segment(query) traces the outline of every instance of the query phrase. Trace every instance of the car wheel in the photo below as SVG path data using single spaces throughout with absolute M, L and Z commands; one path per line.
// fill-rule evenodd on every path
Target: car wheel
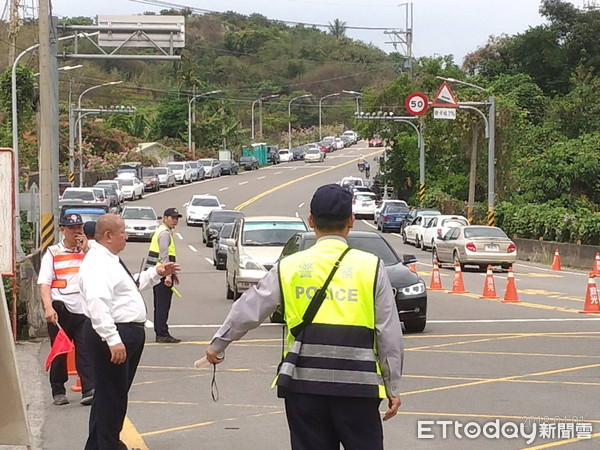
M 408 242 L 407 237 L 405 232 L 403 230 L 402 235 L 402 240 L 403 244 L 407 244 Z
M 454 265 L 456 266 L 457 262 L 460 266 L 461 270 L 465 269 L 464 268 L 464 264 L 460 261 L 460 257 L 458 251 L 455 250 L 453 253 L 453 257 Z
M 415 235 L 415 240 L 414 244 L 416 248 L 420 248 L 420 243 L 419 236 L 417 235 Z
M 437 262 L 439 267 L 441 267 L 441 263 L 438 256 L 437 249 L 434 247 L 432 247 L 432 265 L 436 260 Z
M 413 319 L 408 319 L 403 322 L 406 330 L 408 332 L 423 332 L 426 326 L 426 319 L 424 318 L 415 318 Z
M 426 250 L 426 248 L 423 237 L 421 235 L 421 238 L 419 238 L 419 248 L 424 251 Z
M 234 301 L 238 300 L 241 296 L 242 294 L 238 292 L 237 287 L 237 285 L 234 277 L 233 295 L 233 299 Z
M 229 284 L 227 280 L 227 274 L 226 276 L 226 298 L 231 300 L 232 299 L 234 298 L 234 293 L 231 289 Z
M 480 271 L 485 272 L 487 271 L 487 265 L 485 264 L 480 264 L 479 267 Z
M 143 197 L 143 192 L 144 191 L 140 192 L 139 199 L 141 200 Z
M 512 263 L 509 263 L 505 264 L 501 264 L 501 268 L 505 270 L 507 270 L 513 267 L 513 264 Z

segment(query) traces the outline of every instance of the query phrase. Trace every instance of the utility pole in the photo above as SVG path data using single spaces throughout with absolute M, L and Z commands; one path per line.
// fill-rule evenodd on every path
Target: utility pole
M 46 248 L 54 243 L 56 228 L 54 217 L 58 214 L 58 167 L 59 163 L 58 152 L 59 145 L 58 132 L 59 127 L 58 116 L 58 72 L 57 45 L 55 24 L 49 14 L 49 0 L 39 0 L 39 73 L 40 94 L 39 155 L 40 190 L 41 238 L 41 251 L 44 252 Z
M 11 67 L 15 60 L 17 44 L 17 35 L 21 24 L 19 14 L 18 12 L 20 4 L 20 0 L 10 0 L 10 14 L 8 35 L 9 39 L 9 59 L 8 62 Z
M 409 79 L 412 79 L 413 72 L 412 67 L 412 61 L 413 29 L 413 3 L 401 3 L 400 7 L 404 6 L 406 10 L 405 13 L 405 26 L 404 30 L 400 30 L 384 31 L 384 34 L 392 36 L 390 41 L 384 43 L 393 45 L 395 51 L 398 51 L 398 45 L 406 47 L 405 56 L 406 59 L 403 67 L 408 75 Z M 401 52 L 403 49 L 401 46 Z

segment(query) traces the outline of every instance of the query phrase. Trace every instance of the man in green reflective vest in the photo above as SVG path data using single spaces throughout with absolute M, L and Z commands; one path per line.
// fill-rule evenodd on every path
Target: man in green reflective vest
M 156 230 L 151 240 L 147 260 L 147 267 L 150 267 L 163 264 L 167 262 L 176 262 L 176 250 L 173 236 L 173 232 L 179 221 L 182 216 L 176 208 L 169 208 L 164 211 L 163 218 L 163 222 Z M 154 299 L 154 328 L 156 336 L 156 342 L 161 343 L 178 343 L 182 341 L 170 335 L 167 323 L 172 300 L 173 291 L 172 290 L 173 286 L 179 282 L 177 275 L 174 274 L 163 277 L 160 282 L 153 287 Z
M 383 398 L 388 398 L 388 408 L 383 417 L 384 421 L 395 416 L 400 406 L 399 394 L 403 360 L 402 331 L 392 289 L 383 263 L 373 254 L 351 248 L 343 257 L 326 290 L 327 294 L 311 322 L 298 333 L 288 331 L 285 357 L 279 369 L 277 380 L 279 394 L 284 398 L 293 450 L 338 449 L 341 444 L 348 449 L 383 450 L 383 432 L 379 406 Z M 256 286 L 245 292 L 233 307 L 206 350 L 207 360 L 215 365 L 223 361 L 222 353 L 231 342 L 239 339 L 262 322 L 281 305 L 288 330 L 297 330 L 314 295 L 324 284 L 336 262 L 348 247 L 346 238 L 355 221 L 352 211 L 352 195 L 341 186 L 332 184 L 319 187 L 311 200 L 309 222 L 318 240 L 312 248 L 284 257 Z

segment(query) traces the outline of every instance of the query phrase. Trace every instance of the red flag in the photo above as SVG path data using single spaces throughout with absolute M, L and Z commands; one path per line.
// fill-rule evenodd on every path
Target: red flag
M 46 371 L 48 371 L 51 364 L 54 359 L 59 355 L 69 353 L 74 347 L 72 342 L 62 328 L 60 328 L 46 360 L 45 367 Z

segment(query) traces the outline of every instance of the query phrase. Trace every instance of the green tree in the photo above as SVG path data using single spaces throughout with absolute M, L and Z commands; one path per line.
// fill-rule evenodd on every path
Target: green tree
M 337 38 L 341 38 L 346 36 L 345 35 L 347 28 L 346 22 L 342 21 L 341 20 L 336 18 L 333 23 L 329 22 L 328 27 L 330 34 L 331 34 Z

